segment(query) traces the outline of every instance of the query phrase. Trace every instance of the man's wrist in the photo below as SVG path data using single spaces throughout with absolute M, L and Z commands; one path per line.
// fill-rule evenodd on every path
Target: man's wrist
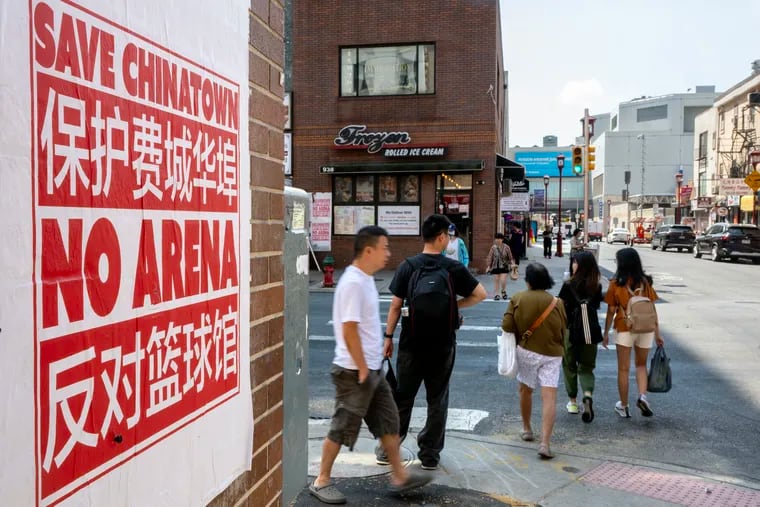
M 392 339 L 394 335 L 392 334 L 394 333 L 384 333 L 384 338 L 388 339 Z

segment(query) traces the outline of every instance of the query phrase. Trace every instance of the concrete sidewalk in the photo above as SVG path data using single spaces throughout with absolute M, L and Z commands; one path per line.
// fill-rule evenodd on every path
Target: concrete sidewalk
M 722 476 L 714 477 L 699 471 L 652 461 L 643 461 L 617 456 L 566 454 L 560 444 L 553 448 L 557 458 L 544 462 L 537 457 L 538 442 L 522 442 L 517 434 L 500 434 L 485 436 L 455 429 L 449 425 L 439 470 L 432 472 L 434 478 L 431 484 L 403 497 L 394 496 L 388 489 L 388 468 L 375 465 L 374 441 L 365 428 L 354 451 L 342 449 L 334 468 L 335 483 L 348 497 L 349 504 L 362 506 L 443 505 L 485 506 L 489 505 L 594 506 L 654 506 L 675 505 L 698 506 L 760 506 L 760 484 Z M 524 269 L 528 262 L 535 261 L 545 264 L 557 283 L 551 292 L 557 293 L 569 262 L 568 257 L 544 259 L 541 245 L 529 247 L 528 260 L 520 261 L 521 280 L 508 282 L 509 295 L 525 289 Z M 312 419 L 309 426 L 309 481 L 318 472 L 322 441 L 329 428 L 329 419 Z M 411 433 L 402 446 L 402 454 L 408 467 L 419 468 L 415 435 L 420 423 L 413 418 Z M 375 274 L 379 292 L 386 295 L 394 272 L 389 270 Z M 304 488 L 292 505 L 298 506 L 323 505 Z M 321 287 L 322 273 L 312 272 L 310 280 L 311 291 L 333 291 Z M 476 275 L 492 297 L 492 278 L 487 275 Z M 611 272 L 603 267 L 602 274 L 610 277 Z

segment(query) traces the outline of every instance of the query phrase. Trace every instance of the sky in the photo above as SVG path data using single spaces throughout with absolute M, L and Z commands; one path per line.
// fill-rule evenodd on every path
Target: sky
M 696 85 L 715 85 L 717 91 L 724 91 L 751 74 L 751 61 L 760 59 L 760 0 L 637 0 L 633 1 L 595 0 L 500 0 L 502 36 L 505 68 L 509 74 L 509 146 L 541 146 L 543 135 L 556 135 L 560 146 L 572 144 L 582 132 L 580 120 L 586 107 L 592 114 L 610 112 L 620 103 L 642 96 L 655 96 L 693 91 Z

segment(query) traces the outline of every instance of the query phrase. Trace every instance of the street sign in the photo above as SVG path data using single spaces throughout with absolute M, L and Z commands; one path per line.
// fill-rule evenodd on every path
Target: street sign
M 722 207 L 718 208 L 717 212 L 719 216 L 723 217 L 728 215 L 728 209 L 725 207 Z
M 758 191 L 760 188 L 760 172 L 754 169 L 743 181 L 754 191 Z

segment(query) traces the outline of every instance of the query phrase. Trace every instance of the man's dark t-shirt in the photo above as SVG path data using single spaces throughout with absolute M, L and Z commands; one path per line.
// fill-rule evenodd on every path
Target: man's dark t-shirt
M 458 296 L 467 297 L 473 292 L 479 283 L 463 264 L 439 254 L 419 254 L 410 258 L 413 262 L 403 261 L 396 271 L 390 286 L 391 293 L 402 300 L 406 299 L 410 279 L 415 269 L 412 264 L 418 265 L 439 265 L 449 272 L 454 290 Z M 399 345 L 400 349 L 412 349 L 415 342 L 435 343 L 437 340 L 414 340 L 415 336 L 411 336 L 406 316 L 401 318 L 402 327 Z M 454 345 L 455 336 L 449 337 L 430 337 L 439 340 L 442 345 Z M 446 318 L 449 308 L 441 308 L 441 317 Z

